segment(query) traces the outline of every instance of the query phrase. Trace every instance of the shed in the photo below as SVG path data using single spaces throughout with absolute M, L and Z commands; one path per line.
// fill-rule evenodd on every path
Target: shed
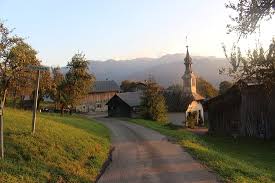
M 208 112 L 209 128 L 209 133 L 220 134 L 238 134 L 242 136 L 253 136 L 267 139 L 275 136 L 275 90 L 274 88 L 268 96 L 262 85 L 250 85 L 242 83 L 241 87 L 238 83 L 232 87 L 225 93 L 216 97 L 211 99 L 205 103 L 205 108 Z
M 107 103 L 106 105 L 108 105 L 108 116 L 111 117 L 136 117 L 140 115 L 140 108 L 141 102 L 142 92 L 126 92 L 124 93 L 118 93 L 113 96 Z

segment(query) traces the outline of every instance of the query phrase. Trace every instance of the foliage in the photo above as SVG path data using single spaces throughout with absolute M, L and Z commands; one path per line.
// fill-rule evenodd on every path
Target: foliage
M 82 98 L 88 93 L 95 79 L 93 75 L 89 73 L 88 68 L 88 63 L 85 58 L 85 55 L 81 54 L 82 53 L 78 53 L 73 56 L 71 61 L 68 64 L 69 70 L 66 74 L 65 76 L 65 80 L 62 81 L 59 87 L 60 87 L 61 95 L 60 99 L 61 107 L 62 109 L 67 106 L 74 106 L 79 103 Z
M 171 91 L 177 93 L 183 93 L 183 86 L 178 84 L 174 84 L 170 86 L 166 89 L 169 91 Z
M 53 81 L 52 91 L 51 89 L 50 97 L 54 100 L 55 104 L 55 109 L 58 109 L 60 107 L 61 99 L 61 95 L 62 89 L 61 85 L 65 78 L 64 77 L 64 76 L 61 71 L 60 67 L 54 67 L 56 68 L 52 68 L 53 79 L 52 83 Z
M 272 17 L 275 13 L 275 1 L 273 0 L 238 0 L 238 2 L 236 3 L 229 2 L 226 6 L 228 8 L 233 10 L 236 14 L 236 15 L 230 17 L 233 23 L 234 24 L 228 25 L 227 25 L 229 33 L 230 32 L 235 31 L 239 33 L 241 37 L 242 36 L 253 33 L 260 24 L 261 20 L 266 19 L 268 20 L 272 18 Z
M 121 82 L 120 89 L 124 92 L 133 92 L 139 90 L 144 90 L 145 88 L 145 84 L 141 82 L 135 81 L 125 80 Z
M 228 89 L 232 87 L 233 84 L 231 82 L 227 81 L 222 81 L 219 85 L 219 94 L 224 94 Z
M 188 115 L 187 119 L 186 123 L 187 121 L 187 127 L 192 128 L 192 129 L 195 128 L 197 119 L 197 114 L 198 116 L 197 111 L 194 111 L 192 112 Z
M 51 76 L 50 70 L 46 70 L 48 71 L 41 71 L 41 76 L 39 90 L 38 103 L 38 107 L 41 101 L 43 101 L 44 97 L 48 97 L 50 96 L 54 86 L 53 82 L 53 78 Z
M 198 77 L 197 80 L 197 93 L 198 93 L 206 98 L 210 98 L 214 97 L 218 95 L 218 91 L 217 90 L 214 86 L 204 79 L 200 77 Z
M 188 151 L 191 155 L 205 164 L 210 168 L 216 171 L 224 182 L 241 183 L 251 182 L 250 183 L 264 182 L 268 183 L 275 182 L 275 161 L 274 157 L 275 145 L 275 141 L 265 141 L 258 139 L 240 137 L 237 141 L 230 137 L 216 136 L 198 136 L 184 129 L 176 127 L 170 124 L 166 124 L 154 123 L 151 121 L 139 119 L 131 119 L 130 121 L 157 131 L 169 137 L 174 139 Z
M 18 37 L 14 36 L 11 35 L 12 31 L 11 31 L 6 27 L 4 25 L 1 21 L 0 23 L 0 87 L 1 101 L 5 100 L 8 88 L 9 88 L 12 80 L 14 79 L 17 72 L 20 72 L 24 69 L 20 66 L 22 66 L 20 62 L 14 62 L 15 58 L 14 52 L 14 47 L 22 42 L 22 39 Z M 18 60 L 16 61 L 20 61 L 22 60 Z M 1 106 L 2 108 L 5 106 Z
M 31 127 L 31 112 L 11 109 L 7 108 L 5 120 L 6 154 L 5 160 L 0 160 L 0 182 L 10 182 L 8 183 L 22 182 L 94 182 L 100 170 L 103 163 L 107 158 L 110 145 L 108 129 L 93 120 L 77 116 L 68 116 L 60 117 L 60 115 L 48 114 L 38 114 L 37 129 L 37 133 L 33 136 L 30 135 Z
M 16 72 L 14 72 L 14 77 L 11 81 L 10 84 L 9 91 L 13 98 L 13 105 L 15 108 L 16 102 L 16 101 L 19 97 L 22 101 L 23 100 L 23 96 L 27 95 L 31 95 L 34 88 L 34 82 L 36 74 L 35 71 L 29 70 L 28 67 L 30 65 L 38 65 L 40 64 L 36 56 L 37 52 L 29 45 L 22 41 L 21 42 L 14 46 L 10 51 L 10 57 L 9 55 L 11 62 L 12 62 L 18 66 L 16 67 L 21 68 L 21 69 Z
M 146 84 L 146 89 L 144 90 L 144 94 L 143 94 L 141 107 L 142 113 L 145 118 L 160 122 L 166 122 L 167 120 L 167 107 L 165 103 L 165 100 L 162 94 L 161 93 L 160 87 L 155 81 L 151 80 L 148 80 Z
M 245 57 L 241 54 L 240 48 L 235 48 L 231 54 L 228 57 L 227 53 L 226 56 L 232 66 L 227 69 L 223 68 L 220 72 L 225 73 L 232 77 L 236 80 L 242 80 L 246 82 L 250 82 L 259 84 L 263 84 L 266 88 L 270 90 L 275 83 L 275 40 L 273 40 L 269 47 L 269 50 L 265 51 L 264 50 L 263 48 L 256 49 L 253 51 L 248 51 L 247 56 Z M 224 47 L 224 49 L 226 54 L 226 49 Z

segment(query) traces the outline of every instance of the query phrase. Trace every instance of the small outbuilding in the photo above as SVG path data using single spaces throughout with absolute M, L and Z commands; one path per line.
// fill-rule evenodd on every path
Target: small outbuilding
M 111 117 L 138 117 L 140 114 L 140 108 L 142 97 L 142 92 L 126 92 L 124 93 L 118 93 L 113 96 L 107 103 L 106 105 L 108 106 L 108 116 Z
M 253 136 L 268 139 L 275 136 L 275 88 L 268 96 L 262 85 L 248 84 L 243 82 L 239 82 L 232 87 L 226 92 L 223 94 L 211 99 L 205 103 L 205 108 L 208 112 L 209 129 L 209 133 L 218 134 L 236 135 L 247 136 Z

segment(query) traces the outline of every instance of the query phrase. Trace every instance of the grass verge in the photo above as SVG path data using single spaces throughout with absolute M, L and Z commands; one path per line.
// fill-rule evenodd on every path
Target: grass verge
M 18 182 L 90 182 L 94 181 L 101 168 L 102 165 L 107 158 L 110 146 L 109 133 L 108 129 L 92 120 L 78 116 L 66 116 L 62 117 L 58 114 L 38 114 L 36 135 L 31 135 L 31 112 L 11 109 L 5 109 L 4 124 L 5 159 L 0 161 L 0 182 L 10 182 L 8 183 Z
M 195 158 L 200 160 L 204 164 L 215 171 L 221 177 L 222 181 L 240 183 L 250 183 L 263 182 L 267 183 L 271 182 L 275 182 L 275 141 L 268 141 L 252 138 L 240 138 L 236 140 L 230 137 L 207 136 L 198 136 L 184 129 L 176 127 L 170 124 L 163 124 L 147 120 L 139 119 L 129 119 L 129 121 L 157 131 L 176 140 L 181 145 Z

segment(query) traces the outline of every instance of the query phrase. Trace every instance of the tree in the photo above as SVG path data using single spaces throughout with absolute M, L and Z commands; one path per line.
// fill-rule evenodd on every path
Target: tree
M 37 53 L 31 46 L 26 43 L 23 41 L 13 47 L 10 51 L 10 58 L 11 62 L 16 63 L 18 67 L 23 68 L 25 69 L 19 70 L 15 73 L 14 74 L 14 78 L 11 80 L 9 90 L 10 91 L 13 98 L 13 107 L 15 107 L 18 96 L 19 97 L 20 97 L 22 101 L 22 96 L 27 95 L 31 95 L 31 94 L 33 90 L 33 81 L 35 78 L 35 72 L 27 69 L 29 65 L 38 65 L 40 64 L 36 56 L 38 54 Z
M 218 90 L 211 84 L 202 78 L 200 77 L 198 77 L 197 80 L 197 93 L 198 93 L 203 96 L 207 98 L 211 98 L 217 96 L 218 94 Z
M 219 94 L 224 94 L 228 89 L 232 87 L 233 84 L 231 82 L 227 81 L 222 81 L 219 85 Z
M 247 82 L 251 82 L 264 85 L 266 89 L 270 90 L 275 81 L 274 76 L 275 78 L 274 69 L 275 65 L 274 61 L 275 49 L 275 43 L 274 38 L 270 45 L 268 50 L 264 50 L 263 48 L 257 48 L 252 51 L 248 51 L 247 55 L 243 56 L 240 50 L 240 48 L 234 45 L 229 56 L 224 45 L 223 47 L 226 57 L 229 61 L 231 67 L 227 68 L 220 69 L 220 73 L 225 73 L 232 77 L 236 81 L 241 79 Z M 264 18 L 271 19 L 275 12 L 275 0 L 239 0 L 237 4 L 231 3 L 227 4 L 226 7 L 234 10 L 238 15 L 232 18 L 235 25 L 228 25 L 229 31 L 233 30 L 240 34 L 240 36 L 246 36 L 254 32 Z
M 51 94 L 54 86 L 53 82 L 54 82 L 52 77 L 51 76 L 50 70 L 45 70 L 47 71 L 41 71 L 41 76 L 38 97 L 37 108 L 39 107 L 40 103 L 40 102 L 44 100 L 44 97 L 49 97 Z
M 59 109 L 57 108 L 60 106 L 61 100 L 61 91 L 62 93 L 61 88 L 62 88 L 61 86 L 64 81 L 64 76 L 61 71 L 60 67 L 56 67 L 52 69 L 53 79 L 53 84 L 52 89 L 50 95 L 53 100 L 54 100 L 55 104 L 55 109 Z
M 163 96 L 161 93 L 161 89 L 159 85 L 154 81 L 152 80 L 148 80 L 146 84 L 147 86 L 145 90 L 144 89 L 144 94 L 142 98 L 142 113 L 144 117 L 155 121 L 162 122 L 167 122 L 167 108 L 164 97 Z
M 254 32 L 264 18 L 267 20 L 271 19 L 272 17 L 275 13 L 275 1 L 273 0 L 240 0 L 236 3 L 229 2 L 226 6 L 228 8 L 233 10 L 236 14 L 236 16 L 230 16 L 231 20 L 232 20 L 233 24 L 227 24 L 228 30 L 230 32 L 234 31 L 240 34 L 240 36 L 246 36 Z
M 12 58 L 11 49 L 22 41 L 22 39 L 18 37 L 14 36 L 11 35 L 11 31 L 0 22 L 0 95 L 1 99 L 0 110 L 0 157 L 4 159 L 4 148 L 3 129 L 3 125 L 4 105 L 6 100 L 7 92 L 13 79 L 14 79 L 15 73 L 22 71 L 23 68 L 16 62 L 13 62 L 11 58 Z
M 263 48 L 256 49 L 248 52 L 246 57 L 243 56 L 239 48 L 236 48 L 229 56 L 225 55 L 231 64 L 231 66 L 227 69 L 223 68 L 220 72 L 222 73 L 226 73 L 237 81 L 242 80 L 249 83 L 262 84 L 267 90 L 265 91 L 269 91 L 275 84 L 275 40 L 273 40 L 269 47 L 269 49 L 265 51 Z M 226 49 L 225 52 L 226 53 Z
M 132 87 L 133 87 L 133 84 L 136 84 L 132 81 L 128 80 L 125 80 L 121 82 L 120 89 L 124 92 L 130 92 Z
M 74 107 L 89 91 L 95 79 L 93 75 L 89 73 L 88 68 L 88 63 L 86 59 L 85 60 L 85 55 L 81 53 L 76 53 L 72 58 L 72 60 L 66 65 L 69 67 L 69 71 L 67 72 L 65 76 L 65 80 L 60 84 L 59 89 L 61 92 L 61 101 L 60 99 L 61 105 L 61 111 L 63 115 L 64 108 L 69 106 Z

